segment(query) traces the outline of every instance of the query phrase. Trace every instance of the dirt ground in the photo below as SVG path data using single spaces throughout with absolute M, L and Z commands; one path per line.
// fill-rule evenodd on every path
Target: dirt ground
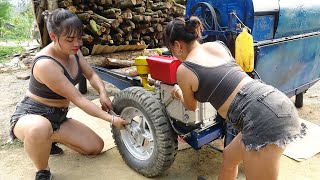
M 28 84 L 28 80 L 20 80 L 15 77 L 28 74 L 30 70 L 16 70 L 12 72 L 0 73 L 1 84 L 0 101 L 0 159 L 0 180 L 14 179 L 34 179 L 35 172 L 35 168 L 25 153 L 21 143 L 17 143 L 11 144 L 7 143 L 9 127 L 9 119 L 15 108 L 17 102 L 21 99 L 24 94 Z M 129 179 L 134 180 L 147 179 L 129 168 L 121 158 L 116 148 L 114 148 L 98 156 L 94 157 L 83 156 L 63 146 L 62 147 L 65 153 L 61 156 L 51 157 L 49 164 L 54 175 L 54 179 L 65 180 L 94 179 Z M 201 175 L 209 179 L 216 179 L 217 175 L 222 163 L 222 157 L 220 153 L 205 145 L 203 148 L 197 151 L 192 149 L 183 150 L 178 152 L 175 161 L 171 167 L 162 175 L 153 179 L 163 179 L 178 180 L 195 179 Z M 283 155 L 281 159 L 280 175 L 279 179 L 286 180 L 319 179 L 320 175 L 320 153 L 302 162 L 298 162 Z M 311 87 L 304 97 L 304 106 L 299 111 L 300 116 L 304 119 L 316 124 L 320 126 L 320 82 Z M 98 97 L 91 87 L 88 87 L 88 92 L 85 96 L 92 100 Z M 237 179 L 245 179 L 243 173 L 243 166 L 240 167 L 239 175 Z M 216 144 L 222 143 L 218 141 Z

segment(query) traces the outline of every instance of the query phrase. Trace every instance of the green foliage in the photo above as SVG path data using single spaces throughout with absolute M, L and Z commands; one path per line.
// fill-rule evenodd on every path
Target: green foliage
M 8 61 L 10 56 L 14 55 L 15 54 L 19 54 L 23 52 L 24 52 L 24 48 L 20 46 L 0 46 L 0 63 L 4 63 Z
M 23 7 L 23 9 L 19 12 L 15 14 L 10 14 L 14 9 L 9 3 L 8 5 L 8 0 L 0 0 L 0 37 L 1 39 L 14 40 L 25 40 L 30 39 L 30 30 L 32 26 L 32 24 L 35 20 L 31 1 L 26 1 L 27 5 Z M 1 5 L 2 2 L 4 6 Z
M 0 0 L 0 37 L 2 37 L 6 34 L 8 34 L 8 29 L 6 28 L 6 24 L 7 25 L 10 18 L 10 12 L 12 8 L 11 4 L 7 1 L 9 0 Z
M 12 6 L 9 2 L 9 0 L 0 0 L 0 41 L 10 42 L 17 45 L 21 41 L 25 41 L 30 39 L 30 31 L 32 24 L 35 20 L 33 12 L 32 4 L 32 0 L 22 0 L 24 5 L 18 8 Z M 24 48 L 20 46 L 0 46 L 0 63 L 3 63 L 9 60 L 12 55 L 22 53 L 24 50 Z M 19 12 L 14 10 L 19 9 Z
M 3 20 L 8 20 L 10 16 L 10 12 L 12 7 L 8 0 L 0 0 L 0 23 L 2 19 Z

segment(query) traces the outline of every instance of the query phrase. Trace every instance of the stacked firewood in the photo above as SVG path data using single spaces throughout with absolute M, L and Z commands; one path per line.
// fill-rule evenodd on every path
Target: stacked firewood
M 58 0 L 58 7 L 68 9 L 77 14 L 79 18 L 83 21 L 85 35 L 83 35 L 84 48 L 83 46 L 84 55 L 90 53 L 93 46 L 98 44 L 103 45 L 148 45 L 148 48 L 162 47 L 164 45 L 163 38 L 164 29 L 167 23 L 175 17 L 184 16 L 185 12 L 185 6 L 177 3 L 173 0 L 112 0 Z M 178 1 L 184 3 L 186 1 Z

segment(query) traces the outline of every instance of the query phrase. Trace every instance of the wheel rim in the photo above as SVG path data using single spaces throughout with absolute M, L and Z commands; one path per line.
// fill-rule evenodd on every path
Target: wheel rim
M 126 107 L 121 113 L 121 117 L 122 117 L 131 123 L 126 126 L 126 128 L 120 131 L 121 137 L 126 147 L 131 154 L 136 158 L 140 160 L 144 160 L 148 159 L 152 155 L 154 147 L 154 143 L 153 132 L 149 123 L 144 115 L 141 111 L 136 108 L 132 107 Z

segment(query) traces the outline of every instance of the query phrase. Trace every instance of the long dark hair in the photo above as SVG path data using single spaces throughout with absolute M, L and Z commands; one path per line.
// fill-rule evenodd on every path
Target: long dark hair
M 187 19 L 181 18 L 176 18 L 167 24 L 165 31 L 165 44 L 168 48 L 169 44 L 173 44 L 175 40 L 181 40 L 187 43 L 189 43 L 195 40 L 199 40 L 201 38 L 201 34 L 203 30 L 203 27 L 201 22 L 199 18 L 194 16 L 189 17 L 191 18 L 185 18 Z
M 52 32 L 59 37 L 59 36 L 63 36 L 72 37 L 70 36 L 77 37 L 81 37 L 83 33 L 83 25 L 81 20 L 74 13 L 69 10 L 58 8 L 51 12 L 45 11 L 44 11 L 43 15 L 46 22 L 48 32 Z

